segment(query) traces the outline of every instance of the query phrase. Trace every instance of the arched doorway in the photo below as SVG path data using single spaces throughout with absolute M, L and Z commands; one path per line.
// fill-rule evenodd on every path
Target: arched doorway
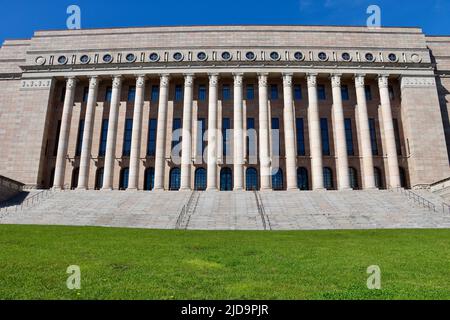
M 98 168 L 96 173 L 95 182 L 95 190 L 100 190 L 103 186 L 104 172 L 104 168 Z
M 358 178 L 357 174 L 357 170 L 355 168 L 351 167 L 349 169 L 349 173 L 350 187 L 355 190 L 359 189 Z
M 328 190 L 332 190 L 334 187 L 333 176 L 332 169 L 328 167 L 325 167 L 323 170 L 324 188 Z
M 154 186 L 154 168 L 148 168 L 145 170 L 144 183 L 144 191 L 148 191 L 153 190 Z
M 275 191 L 280 191 L 284 189 L 283 172 L 281 168 L 279 168 L 276 173 L 272 175 L 272 189 Z
M 408 187 L 408 183 L 407 178 L 406 171 L 403 167 L 399 167 L 400 179 L 401 187 L 405 189 L 409 188 Z
M 78 187 L 79 170 L 79 168 L 74 168 L 72 172 L 71 189 L 74 190 Z
M 248 168 L 246 171 L 246 190 L 249 191 L 258 190 L 258 174 L 257 169 L 253 168 Z
M 195 178 L 194 185 L 194 189 L 198 191 L 202 191 L 206 190 L 207 186 L 207 170 L 204 168 L 198 168 L 195 172 Z
M 382 174 L 381 169 L 377 167 L 374 167 L 374 172 L 375 184 L 376 188 L 381 189 L 383 189 L 384 188 Z
M 305 191 L 309 190 L 309 185 L 308 170 L 306 169 L 307 168 L 301 167 L 297 169 L 297 181 L 298 187 L 300 190 Z
M 232 171 L 230 168 L 224 168 L 221 170 L 220 177 L 220 190 L 223 191 L 231 191 L 233 190 Z
M 176 167 L 177 168 L 172 168 L 170 172 L 169 189 L 171 191 L 177 191 L 180 189 L 181 181 L 181 173 L 180 168 Z
M 125 190 L 128 188 L 129 176 L 129 168 L 127 167 L 128 168 L 123 168 L 120 173 L 119 190 Z

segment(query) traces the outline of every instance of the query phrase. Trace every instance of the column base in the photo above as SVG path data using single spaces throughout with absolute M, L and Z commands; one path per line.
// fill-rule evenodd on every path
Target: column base
M 344 187 L 346 188 L 340 188 L 339 191 L 352 191 L 355 189 L 348 187 Z
M 77 187 L 76 191 L 86 191 L 89 190 L 85 187 Z
M 312 190 L 315 192 L 324 192 L 329 191 L 325 188 L 317 188 Z
M 55 187 L 55 186 L 50 189 L 53 191 L 62 191 L 65 190 L 61 187 L 59 186 Z
M 363 188 L 364 191 L 375 191 L 380 189 L 376 187 L 369 187 L 367 188 Z
M 205 190 L 208 191 L 215 192 L 219 191 L 217 187 L 209 187 Z
M 110 192 L 115 190 L 112 188 L 103 188 L 99 191 L 106 192 Z
M 286 191 L 299 191 L 299 188 L 297 187 L 287 187 Z
M 135 192 L 139 190 L 136 188 L 128 188 L 127 187 L 126 192 Z
M 192 191 L 192 189 L 188 187 L 182 187 L 184 188 L 180 188 L 179 191 L 184 191 L 185 192 Z

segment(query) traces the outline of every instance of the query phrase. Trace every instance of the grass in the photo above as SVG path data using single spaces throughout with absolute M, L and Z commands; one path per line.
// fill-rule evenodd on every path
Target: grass
M 1 226 L 0 227 L 0 299 L 450 299 L 450 230 L 404 230 L 264 232 L 171 231 L 70 227 L 21 226 Z M 68 290 L 66 286 L 66 270 L 69 265 L 80 265 L 82 278 L 82 289 L 78 291 Z M 366 284 L 368 276 L 366 272 L 369 265 L 379 265 L 382 271 L 382 290 L 368 290 Z

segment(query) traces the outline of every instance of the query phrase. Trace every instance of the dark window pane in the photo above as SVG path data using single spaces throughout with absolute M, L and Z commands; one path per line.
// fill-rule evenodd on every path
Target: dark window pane
M 169 190 L 172 191 L 177 191 L 180 189 L 181 177 L 181 172 L 179 168 L 173 168 L 170 173 Z
M 247 85 L 247 100 L 253 100 L 255 96 L 254 91 L 254 86 L 250 84 L 251 85 Z
M 154 101 L 158 101 L 159 99 L 159 86 L 155 85 L 152 86 L 151 96 L 151 100 Z
M 258 190 L 258 173 L 256 169 L 254 168 L 248 168 L 246 171 L 246 190 L 249 191 Z
M 111 102 L 112 96 L 112 88 L 110 87 L 109 86 L 106 90 L 105 97 L 105 101 L 107 102 Z
M 233 190 L 232 171 L 230 168 L 224 168 L 221 170 L 220 177 L 220 190 L 223 191 L 231 191 Z
M 297 100 L 301 100 L 302 98 L 302 90 L 300 85 L 295 85 L 294 88 L 294 99 Z
M 323 155 L 329 156 L 330 154 L 329 136 L 328 123 L 327 119 L 326 118 L 322 118 L 320 121 L 321 129 L 322 145 Z
M 327 168 L 327 167 L 323 169 L 324 185 L 324 187 L 328 190 L 330 190 L 334 188 L 333 177 L 331 168 Z
M 99 150 L 99 157 L 104 157 L 106 153 L 107 137 L 108 132 L 108 128 L 109 120 L 107 119 L 103 119 L 102 122 L 101 132 Z
M 272 176 L 272 189 L 275 191 L 280 191 L 284 189 L 283 176 L 283 172 L 281 169 L 277 169 L 279 170 L 274 174 Z
M 175 99 L 173 100 L 178 101 L 184 100 L 183 99 L 183 87 L 180 85 L 176 85 L 175 90 Z
M 84 87 L 83 92 L 83 96 L 82 100 L 83 102 L 87 102 L 89 93 L 89 87 Z
M 343 85 L 341 88 L 341 90 L 342 100 L 347 101 L 349 100 L 349 89 L 347 85 Z
M 206 86 L 204 85 L 200 85 L 198 88 L 198 100 L 201 101 L 205 101 L 206 99 Z
M 278 86 L 276 85 L 271 85 L 271 100 L 277 100 L 279 98 L 278 93 Z
M 83 119 L 79 121 L 78 133 L 76 149 L 76 156 L 81 156 L 82 147 L 83 141 L 84 123 L 84 121 Z
M 397 154 L 399 156 L 403 155 L 402 154 L 401 141 L 400 137 L 400 133 L 399 124 L 397 119 L 393 119 L 394 130 L 396 146 Z
M 133 119 L 126 119 L 125 124 L 124 138 L 123 145 L 123 150 L 122 154 L 125 158 L 126 157 L 130 156 L 131 148 L 132 131 L 133 123 Z
M 204 118 L 200 118 L 197 123 L 198 127 L 197 134 L 197 154 L 198 156 L 202 156 L 205 150 L 206 146 L 206 142 L 204 138 L 205 137 L 206 129 L 206 119 Z
M 182 122 L 180 118 L 175 118 L 173 121 L 173 128 L 172 135 L 173 133 L 172 145 L 172 149 L 174 149 L 176 145 L 177 145 L 182 141 L 182 137 L 181 134 L 179 135 L 178 140 L 173 139 L 176 137 L 174 135 L 176 131 L 181 129 L 182 127 Z
M 136 87 L 135 86 L 131 86 L 129 87 L 128 96 L 128 101 L 130 102 L 135 100 L 136 91 Z
M 345 128 L 346 138 L 347 148 L 347 152 L 349 156 L 353 156 L 354 154 L 353 136 L 352 131 L 352 123 L 351 119 L 345 119 Z
M 369 101 L 373 100 L 372 99 L 372 95 L 371 86 L 369 85 L 365 85 L 365 91 L 366 99 Z
M 56 132 L 55 141 L 53 152 L 53 156 L 57 156 L 58 147 L 59 145 L 59 141 L 61 125 L 61 120 L 58 120 L 57 128 Z
M 195 174 L 194 189 L 198 191 L 202 191 L 206 190 L 207 186 L 207 173 L 206 169 L 202 168 L 200 168 L 196 170 Z
M 156 148 L 156 142 L 157 124 L 157 120 L 155 119 L 150 119 L 149 122 L 148 142 L 147 145 L 147 156 L 155 156 Z
M 303 118 L 297 118 L 296 121 L 297 141 L 297 155 L 300 156 L 305 156 L 306 154 L 305 146 L 304 129 L 304 125 Z
M 304 191 L 309 190 L 309 183 L 308 176 L 308 172 L 306 168 L 298 168 L 297 173 L 297 181 L 298 187 L 299 189 Z
M 230 90 L 230 86 L 228 85 L 223 85 L 222 90 L 222 99 L 225 101 L 230 100 L 231 96 Z
M 378 151 L 377 137 L 376 124 L 375 119 L 371 118 L 369 121 L 370 134 L 371 140 L 372 152 L 374 156 L 377 156 L 379 152 Z
M 319 85 L 317 86 L 318 92 L 318 99 L 321 100 L 326 100 L 326 95 L 325 86 L 323 85 Z
M 144 183 L 144 191 L 148 191 L 153 190 L 154 186 L 154 168 L 148 168 L 145 170 Z
M 223 118 L 222 123 L 222 128 L 223 146 L 223 155 L 225 156 L 228 154 L 230 147 L 231 142 L 227 138 L 227 130 L 231 129 L 230 124 L 230 119 L 228 118 Z

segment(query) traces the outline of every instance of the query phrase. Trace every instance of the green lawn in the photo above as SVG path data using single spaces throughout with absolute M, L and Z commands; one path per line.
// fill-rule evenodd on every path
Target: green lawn
M 450 230 L 400 230 L 289 232 L 215 232 L 140 230 L 95 228 L 24 226 L 0 226 L 0 299 L 450 299 Z M 82 289 L 78 291 L 68 290 L 66 286 L 66 270 L 69 265 L 79 265 L 82 273 Z M 367 277 L 366 270 L 369 265 L 380 265 L 382 272 L 382 290 L 376 291 L 368 290 L 366 285 Z

